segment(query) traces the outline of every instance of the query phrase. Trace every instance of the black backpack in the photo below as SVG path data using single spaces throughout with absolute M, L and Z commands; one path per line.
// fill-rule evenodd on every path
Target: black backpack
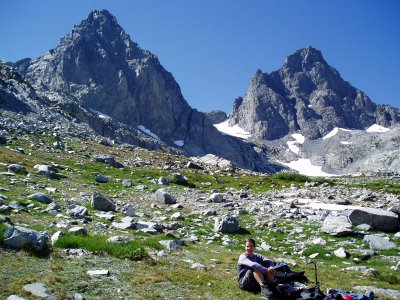
M 320 287 L 317 287 L 313 288 L 309 288 L 302 290 L 298 298 L 296 299 L 311 300 L 322 300 L 326 297 L 319 288 Z

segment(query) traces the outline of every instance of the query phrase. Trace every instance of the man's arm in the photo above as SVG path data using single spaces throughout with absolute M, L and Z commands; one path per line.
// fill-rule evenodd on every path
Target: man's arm
M 266 274 L 267 271 L 267 268 L 260 264 L 260 263 L 253 261 L 250 260 L 245 254 L 241 254 L 239 258 L 238 263 L 239 265 L 243 265 Z

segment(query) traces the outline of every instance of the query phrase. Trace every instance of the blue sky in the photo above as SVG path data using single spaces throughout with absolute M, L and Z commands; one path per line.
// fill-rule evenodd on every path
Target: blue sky
M 268 73 L 276 70 L 282 66 L 286 57 L 298 49 L 311 45 L 321 51 L 328 64 L 337 69 L 344 79 L 367 94 L 373 102 L 400 107 L 400 1 L 396 0 L 275 0 L 195 0 L 117 0 L 113 1 L 99 0 L 33 0 L 0 1 L 0 59 L 13 62 L 26 57 L 37 58 L 58 45 L 59 40 L 94 9 L 106 9 L 117 18 L 118 22 L 136 43 L 158 56 L 161 63 L 176 79 L 185 98 L 192 107 L 202 111 L 220 109 L 230 113 L 235 97 L 245 95 L 250 80 L 258 68 Z

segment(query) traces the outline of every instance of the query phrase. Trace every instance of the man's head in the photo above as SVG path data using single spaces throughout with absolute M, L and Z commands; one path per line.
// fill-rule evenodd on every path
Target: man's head
M 254 250 L 256 245 L 255 240 L 251 238 L 247 238 L 245 242 L 245 246 L 246 254 L 250 256 L 252 256 L 254 254 Z

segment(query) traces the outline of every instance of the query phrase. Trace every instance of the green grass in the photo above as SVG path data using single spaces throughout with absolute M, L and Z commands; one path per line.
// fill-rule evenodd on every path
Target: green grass
M 158 242 L 158 238 L 150 238 L 142 240 L 135 240 L 125 243 L 120 244 L 107 242 L 107 236 L 87 236 L 80 234 L 69 233 L 60 237 L 55 244 L 56 247 L 65 248 L 81 248 L 96 254 L 106 253 L 117 258 L 127 258 L 135 260 L 139 260 L 150 257 L 145 250 L 147 248 L 159 250 L 163 248 Z
M 361 182 L 357 182 L 350 184 L 349 183 L 349 187 L 365 188 L 369 189 L 373 191 L 382 191 L 388 193 L 392 193 L 398 195 L 400 194 L 400 183 L 398 180 L 396 181 L 392 179 L 372 179 L 374 180 L 370 180 Z
M 7 227 L 4 223 L 0 223 L 0 244 L 2 244 L 4 240 L 4 233 Z

